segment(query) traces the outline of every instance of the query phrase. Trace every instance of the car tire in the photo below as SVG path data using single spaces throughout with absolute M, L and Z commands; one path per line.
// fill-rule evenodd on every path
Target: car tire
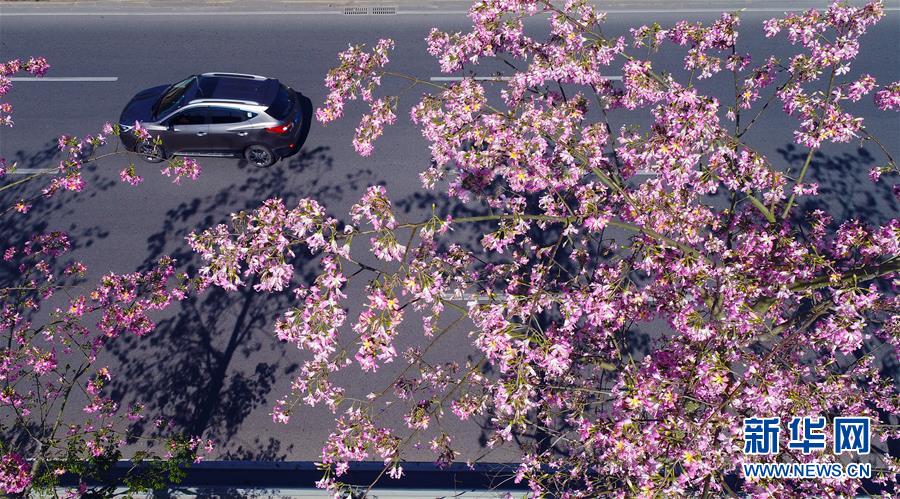
M 244 152 L 244 156 L 247 161 L 254 166 L 262 168 L 271 166 L 275 162 L 276 158 L 272 150 L 267 146 L 260 144 L 255 144 L 248 147 Z
M 155 155 L 154 152 L 154 144 L 148 142 L 144 142 L 139 144 L 136 152 L 141 155 L 143 160 L 150 163 L 158 163 L 164 161 L 166 158 L 165 152 L 161 146 L 155 146 Z

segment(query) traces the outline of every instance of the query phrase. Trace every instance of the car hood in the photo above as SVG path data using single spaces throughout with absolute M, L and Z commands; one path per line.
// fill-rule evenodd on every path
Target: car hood
M 143 122 L 152 120 L 152 108 L 156 101 L 166 90 L 170 86 L 166 85 L 161 85 L 144 90 L 135 95 L 126 106 L 121 115 L 119 122 L 126 125 L 133 125 L 135 121 L 139 121 Z

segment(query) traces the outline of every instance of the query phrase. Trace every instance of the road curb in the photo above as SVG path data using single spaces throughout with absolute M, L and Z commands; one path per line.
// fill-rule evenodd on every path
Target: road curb
M 399 479 L 392 479 L 381 475 L 385 465 L 380 462 L 351 462 L 347 473 L 340 478 L 341 482 L 360 487 L 367 487 L 378 479 L 377 489 L 383 488 L 398 490 L 439 490 L 462 491 L 470 490 L 511 491 L 527 490 L 526 484 L 515 484 L 513 478 L 517 468 L 517 464 L 489 463 L 480 463 L 470 466 L 463 463 L 453 463 L 443 469 L 430 462 L 402 462 L 404 476 Z M 293 489 L 299 490 L 315 489 L 315 482 L 322 478 L 323 473 L 312 461 L 210 461 L 191 465 L 186 470 L 186 477 L 176 487 L 181 488 L 216 489 Z M 133 464 L 129 461 L 119 461 L 110 473 L 113 478 L 121 477 Z M 60 487 L 73 487 L 78 485 L 77 477 L 65 474 L 60 480 Z

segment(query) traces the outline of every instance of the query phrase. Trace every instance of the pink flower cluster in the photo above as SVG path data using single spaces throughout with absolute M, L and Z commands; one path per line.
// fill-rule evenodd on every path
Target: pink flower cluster
M 379 428 L 374 425 L 369 414 L 357 408 L 351 408 L 338 418 L 336 424 L 336 430 L 328 438 L 322 450 L 322 464 L 327 465 L 334 465 L 334 476 L 339 477 L 349 469 L 349 461 L 361 461 L 366 460 L 371 456 L 380 456 L 387 464 L 396 460 L 400 441 L 387 428 Z M 332 478 L 327 475 L 316 485 L 321 488 L 326 488 L 334 483 Z M 398 469 L 393 472 L 398 479 L 402 469 Z
M 342 117 L 344 104 L 348 100 L 354 100 L 360 95 L 365 102 L 373 103 L 372 95 L 375 89 L 381 82 L 381 75 L 376 72 L 389 62 L 388 52 L 394 47 L 394 42 L 389 39 L 380 39 L 371 53 L 365 52 L 362 46 L 351 46 L 339 55 L 341 65 L 330 70 L 325 82 L 330 91 L 324 106 L 316 110 L 316 118 L 324 124 Z
M 156 267 L 150 271 L 125 274 L 106 274 L 101 280 L 101 285 L 91 293 L 90 298 L 95 303 L 94 307 L 103 311 L 101 319 L 97 326 L 107 336 L 114 337 L 124 332 L 132 333 L 141 336 L 151 332 L 155 326 L 148 316 L 149 311 L 166 309 L 173 300 L 178 301 L 184 298 L 186 289 L 182 283 L 170 288 L 171 282 L 175 276 L 174 259 L 162 258 L 157 263 Z
M 326 79 L 326 85 L 330 91 L 323 107 L 316 110 L 316 117 L 321 123 L 326 124 L 342 116 L 345 102 L 361 96 L 362 100 L 370 104 L 370 112 L 364 115 L 357 128 L 353 143 L 355 149 L 361 156 L 369 156 L 373 151 L 372 143 L 382 134 L 385 124 L 394 124 L 396 117 L 393 111 L 396 104 L 396 98 L 374 99 L 372 94 L 381 83 L 382 74 L 381 70 L 389 61 L 388 55 L 395 43 L 389 39 L 380 39 L 371 53 L 363 51 L 363 46 L 352 46 L 340 54 L 341 65 L 330 70 Z
M 900 81 L 893 82 L 875 93 L 875 103 L 880 110 L 900 110 Z
M 148 315 L 184 297 L 185 289 L 181 284 L 172 285 L 175 264 L 171 259 L 163 258 L 153 270 L 128 274 L 106 274 L 95 289 L 83 295 L 72 291 L 69 280 L 84 277 L 87 268 L 80 262 L 69 262 L 58 274 L 52 269 L 61 267 L 59 259 L 73 246 L 68 236 L 60 231 L 34 235 L 22 245 L 6 248 L 3 253 L 5 262 L 18 263 L 18 281 L 0 290 L 0 295 L 4 300 L 0 313 L 0 329 L 6 338 L 0 351 L 0 404 L 17 425 L 40 427 L 51 413 L 65 409 L 74 388 L 83 389 L 86 397 L 80 411 L 91 419 L 85 422 L 43 427 L 41 446 L 35 449 L 32 441 L 10 443 L 12 451 L 5 454 L 0 463 L 0 489 L 9 494 L 21 493 L 29 489 L 33 477 L 49 473 L 57 477 L 66 468 L 48 469 L 45 462 L 63 457 L 75 459 L 116 455 L 126 442 L 131 424 L 141 417 L 139 408 L 132 408 L 127 415 L 119 415 L 119 405 L 101 391 L 112 376 L 107 367 L 98 368 L 94 365 L 99 354 L 110 338 L 127 331 L 142 336 L 155 326 Z M 66 288 L 71 297 L 67 308 L 56 308 L 45 322 L 34 324 L 43 303 L 61 288 Z M 20 456 L 29 453 L 42 463 L 34 476 L 29 466 Z
M 397 226 L 386 191 L 383 186 L 370 186 L 361 200 L 351 208 L 351 215 L 354 222 L 359 223 L 364 219 L 370 224 L 376 233 L 371 239 L 373 253 L 380 259 L 387 261 L 400 260 L 405 252 L 406 248 L 398 242 L 393 231 Z
M 162 168 L 162 174 L 168 177 L 173 177 L 173 183 L 180 184 L 181 180 L 185 177 L 195 181 L 203 170 L 196 160 L 185 157 L 176 157 L 166 162 L 168 163 Z
M 81 138 L 62 134 L 57 141 L 59 151 L 66 153 L 67 157 L 59 162 L 57 169 L 48 183 L 41 191 L 41 196 L 17 202 L 13 209 L 21 213 L 27 213 L 33 203 L 42 198 L 49 198 L 63 191 L 81 192 L 87 186 L 82 174 L 84 165 L 92 161 L 97 148 L 106 145 L 110 136 L 118 136 L 122 131 L 118 125 L 106 123 L 97 135 L 87 135 Z M 202 171 L 200 165 L 193 159 L 179 157 L 168 161 L 160 173 L 173 177 L 173 182 L 178 185 L 184 177 L 196 180 Z M 135 186 L 143 182 L 143 177 L 139 175 L 134 163 L 119 171 L 119 177 L 122 182 Z M 145 128 L 137 121 L 130 132 L 140 141 L 149 141 L 153 140 Z M 0 165 L 0 170 L 5 174 L 8 170 L 5 160 Z
M 378 99 L 371 102 L 371 108 L 369 113 L 364 115 L 356 131 L 356 135 L 353 141 L 354 149 L 362 156 L 370 156 L 374 149 L 372 144 L 383 132 L 385 124 L 393 124 L 396 120 L 396 116 L 393 111 L 393 107 L 390 101 L 385 99 Z
M 403 314 L 396 296 L 387 295 L 378 287 L 374 287 L 368 291 L 368 302 L 365 310 L 359 316 L 358 320 L 352 329 L 359 335 L 360 346 L 355 358 L 364 371 L 376 371 L 379 361 L 386 363 L 392 362 L 397 355 L 393 342 L 394 337 L 403 318 Z
M 788 69 L 791 78 L 778 93 L 787 114 L 798 115 L 801 121 L 800 128 L 795 131 L 795 142 L 811 148 L 819 148 L 823 141 L 847 142 L 857 137 L 863 121 L 842 110 L 839 102 L 844 99 L 855 101 L 875 87 L 875 80 L 868 75 L 847 86 L 846 90 L 834 85 L 834 78 L 850 72 L 850 63 L 856 56 L 859 50 L 859 38 L 884 16 L 883 1 L 871 1 L 861 8 L 836 2 L 823 13 L 813 9 L 801 14 L 789 14 L 785 19 L 771 19 L 765 23 L 766 37 L 772 37 L 784 30 L 792 44 L 799 44 L 805 48 L 805 52 L 792 57 Z M 801 85 L 817 81 L 830 70 L 828 91 L 814 90 L 808 93 Z
M 129 184 L 133 186 L 138 185 L 144 181 L 143 177 L 139 176 L 136 171 L 134 164 L 132 164 L 120 171 L 120 177 L 121 181 Z
M 670 40 L 679 45 L 690 45 L 691 47 L 685 59 L 685 69 L 693 71 L 699 71 L 698 79 L 708 78 L 721 70 L 722 61 L 720 57 L 714 56 L 707 53 L 711 49 L 722 51 L 729 50 L 735 46 L 738 35 L 736 29 L 740 23 L 739 18 L 733 14 L 723 13 L 720 18 L 709 27 L 703 27 L 700 23 L 692 25 L 682 20 L 669 30 L 661 31 L 658 35 L 664 33 Z M 740 66 L 746 65 L 741 61 Z
M 2 98 L 8 93 L 12 86 L 11 77 L 15 74 L 21 71 L 25 71 L 36 77 L 40 77 L 44 76 L 50 67 L 45 58 L 41 57 L 31 57 L 26 61 L 22 61 L 18 59 L 11 60 L 5 63 L 0 63 L 0 98 Z M 8 102 L 0 102 L 0 125 L 13 126 L 12 116 L 11 118 L 12 106 Z
M 19 494 L 25 491 L 31 482 L 30 465 L 16 453 L 11 452 L 4 455 L 0 460 L 0 489 L 6 494 Z
M 335 236 L 336 219 L 326 217 L 324 209 L 314 200 L 302 199 L 293 210 L 287 210 L 280 199 L 275 198 L 265 202 L 262 208 L 251 214 L 243 213 L 235 214 L 231 220 L 237 231 L 236 235 L 229 232 L 229 227 L 223 224 L 199 233 L 192 233 L 187 238 L 188 245 L 208 263 L 199 272 L 203 289 L 213 284 L 232 291 L 245 284 L 241 277 L 258 276 L 260 282 L 254 288 L 259 291 L 279 291 L 289 284 L 293 273 L 293 268 L 287 260 L 295 255 L 291 247 L 305 244 L 312 252 L 328 248 L 333 251 L 341 251 Z
M 82 174 L 84 165 L 94 160 L 96 149 L 106 144 L 110 136 L 118 136 L 122 131 L 118 125 L 106 123 L 97 135 L 87 135 L 81 138 L 65 135 L 58 137 L 57 143 L 59 151 L 64 152 L 67 157 L 59 162 L 56 171 L 46 186 L 42 188 L 41 195 L 28 200 L 20 200 L 12 207 L 16 211 L 23 214 L 28 212 L 32 204 L 42 197 L 49 198 L 63 191 L 81 192 L 87 185 Z M 163 166 L 161 173 L 166 176 L 173 177 L 173 183 L 179 184 L 183 178 L 197 179 L 202 170 L 199 164 L 193 159 L 178 157 L 170 160 Z M 135 186 L 143 182 L 143 177 L 138 174 L 134 163 L 119 171 L 119 177 L 122 182 Z M 154 141 L 148 131 L 136 121 L 131 132 L 139 141 Z M 5 160 L 0 159 L 0 177 L 10 171 Z

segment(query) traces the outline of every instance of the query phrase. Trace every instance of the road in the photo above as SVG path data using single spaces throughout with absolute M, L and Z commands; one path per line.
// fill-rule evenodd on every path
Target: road
M 16 127 L 0 131 L 0 155 L 24 168 L 48 168 L 59 160 L 55 141 L 60 133 L 79 135 L 96 132 L 105 121 L 114 121 L 127 101 L 136 91 L 200 72 L 229 71 L 275 76 L 304 93 L 317 106 L 325 99 L 324 75 L 348 43 L 372 43 L 385 36 L 396 40 L 392 69 L 427 77 L 440 75 L 437 63 L 426 53 L 423 40 L 432 25 L 451 31 L 467 29 L 467 19 L 460 12 L 431 5 L 412 15 L 341 15 L 325 4 L 279 6 L 279 12 L 233 13 L 183 7 L 168 13 L 152 11 L 156 4 L 121 4 L 106 7 L 69 5 L 0 5 L 0 59 L 44 55 L 52 65 L 51 77 L 106 77 L 108 81 L 20 81 L 9 95 Z M 38 230 L 67 230 L 77 243 L 74 255 L 95 272 L 126 272 L 145 267 L 160 255 L 176 255 L 184 269 L 197 264 L 183 242 L 186 234 L 227 220 L 230 213 L 256 207 L 267 197 L 282 197 L 290 206 L 303 197 L 317 198 L 342 219 L 369 184 L 385 184 L 403 219 L 419 220 L 435 202 L 443 213 L 468 209 L 420 191 L 416 174 L 428 166 L 427 146 L 405 113 L 421 91 L 413 88 L 402 95 L 398 124 L 386 130 L 370 159 L 356 156 L 350 144 L 362 107 L 348 106 L 348 117 L 324 128 L 315 124 L 301 154 L 267 169 L 256 169 L 237 160 L 202 158 L 202 178 L 175 187 L 150 164 L 136 163 L 146 181 L 136 188 L 119 182 L 116 174 L 129 160 L 123 156 L 105 159 L 88 168 L 89 189 L 35 206 L 31 213 L 1 227 L 0 237 L 13 243 Z M 260 296 L 211 292 L 181 304 L 162 317 L 159 329 L 146 339 L 119 338 L 104 361 L 118 376 L 113 385 L 117 398 L 145 401 L 151 412 L 163 412 L 186 431 L 202 431 L 219 442 L 218 459 L 318 460 L 321 443 L 333 426 L 330 412 L 305 409 L 288 426 L 274 424 L 268 414 L 274 401 L 286 393 L 302 354 L 276 341 L 272 333 L 272 319 L 289 306 L 290 295 Z M 854 146 L 829 148 L 815 159 L 811 180 L 818 181 L 836 219 L 859 217 L 875 222 L 896 216 L 898 205 L 888 186 L 871 184 L 866 173 L 881 158 L 872 147 L 859 150 Z M 896 9 L 866 37 L 854 70 L 873 74 L 880 82 L 898 80 L 898 13 Z M 674 13 L 650 3 L 618 9 L 608 17 L 608 34 L 624 33 L 628 27 L 656 20 L 666 26 L 681 18 L 711 20 L 719 9 L 704 3 L 689 12 Z M 784 121 L 774 120 L 749 139 L 774 161 L 797 166 L 799 151 L 789 146 Z M 758 2 L 760 9 L 743 13 L 741 36 L 758 61 L 769 55 L 770 46 L 762 37 L 761 22 L 784 11 L 772 2 Z M 466 359 L 466 330 L 460 325 L 429 353 L 431 362 Z M 449 421 L 446 426 L 463 433 L 453 441 L 462 448 L 461 461 L 484 453 L 481 428 Z M 897 152 L 900 125 L 896 113 L 867 114 L 866 121 Z M 346 378 L 360 395 L 381 390 L 397 366 L 372 376 L 351 369 Z M 483 458 L 500 463 L 516 456 L 514 449 L 499 449 Z M 317 269 L 314 262 L 300 262 L 297 274 L 308 281 Z M 676 57 L 657 57 L 660 68 L 675 71 L 681 63 Z M 351 284 L 347 294 L 358 304 L 364 283 Z M 427 445 L 411 454 L 411 459 L 431 460 Z M 411 324 L 400 344 L 411 345 L 417 332 Z M 791 53 L 782 40 L 775 55 Z M 58 12 L 87 15 L 36 15 Z

